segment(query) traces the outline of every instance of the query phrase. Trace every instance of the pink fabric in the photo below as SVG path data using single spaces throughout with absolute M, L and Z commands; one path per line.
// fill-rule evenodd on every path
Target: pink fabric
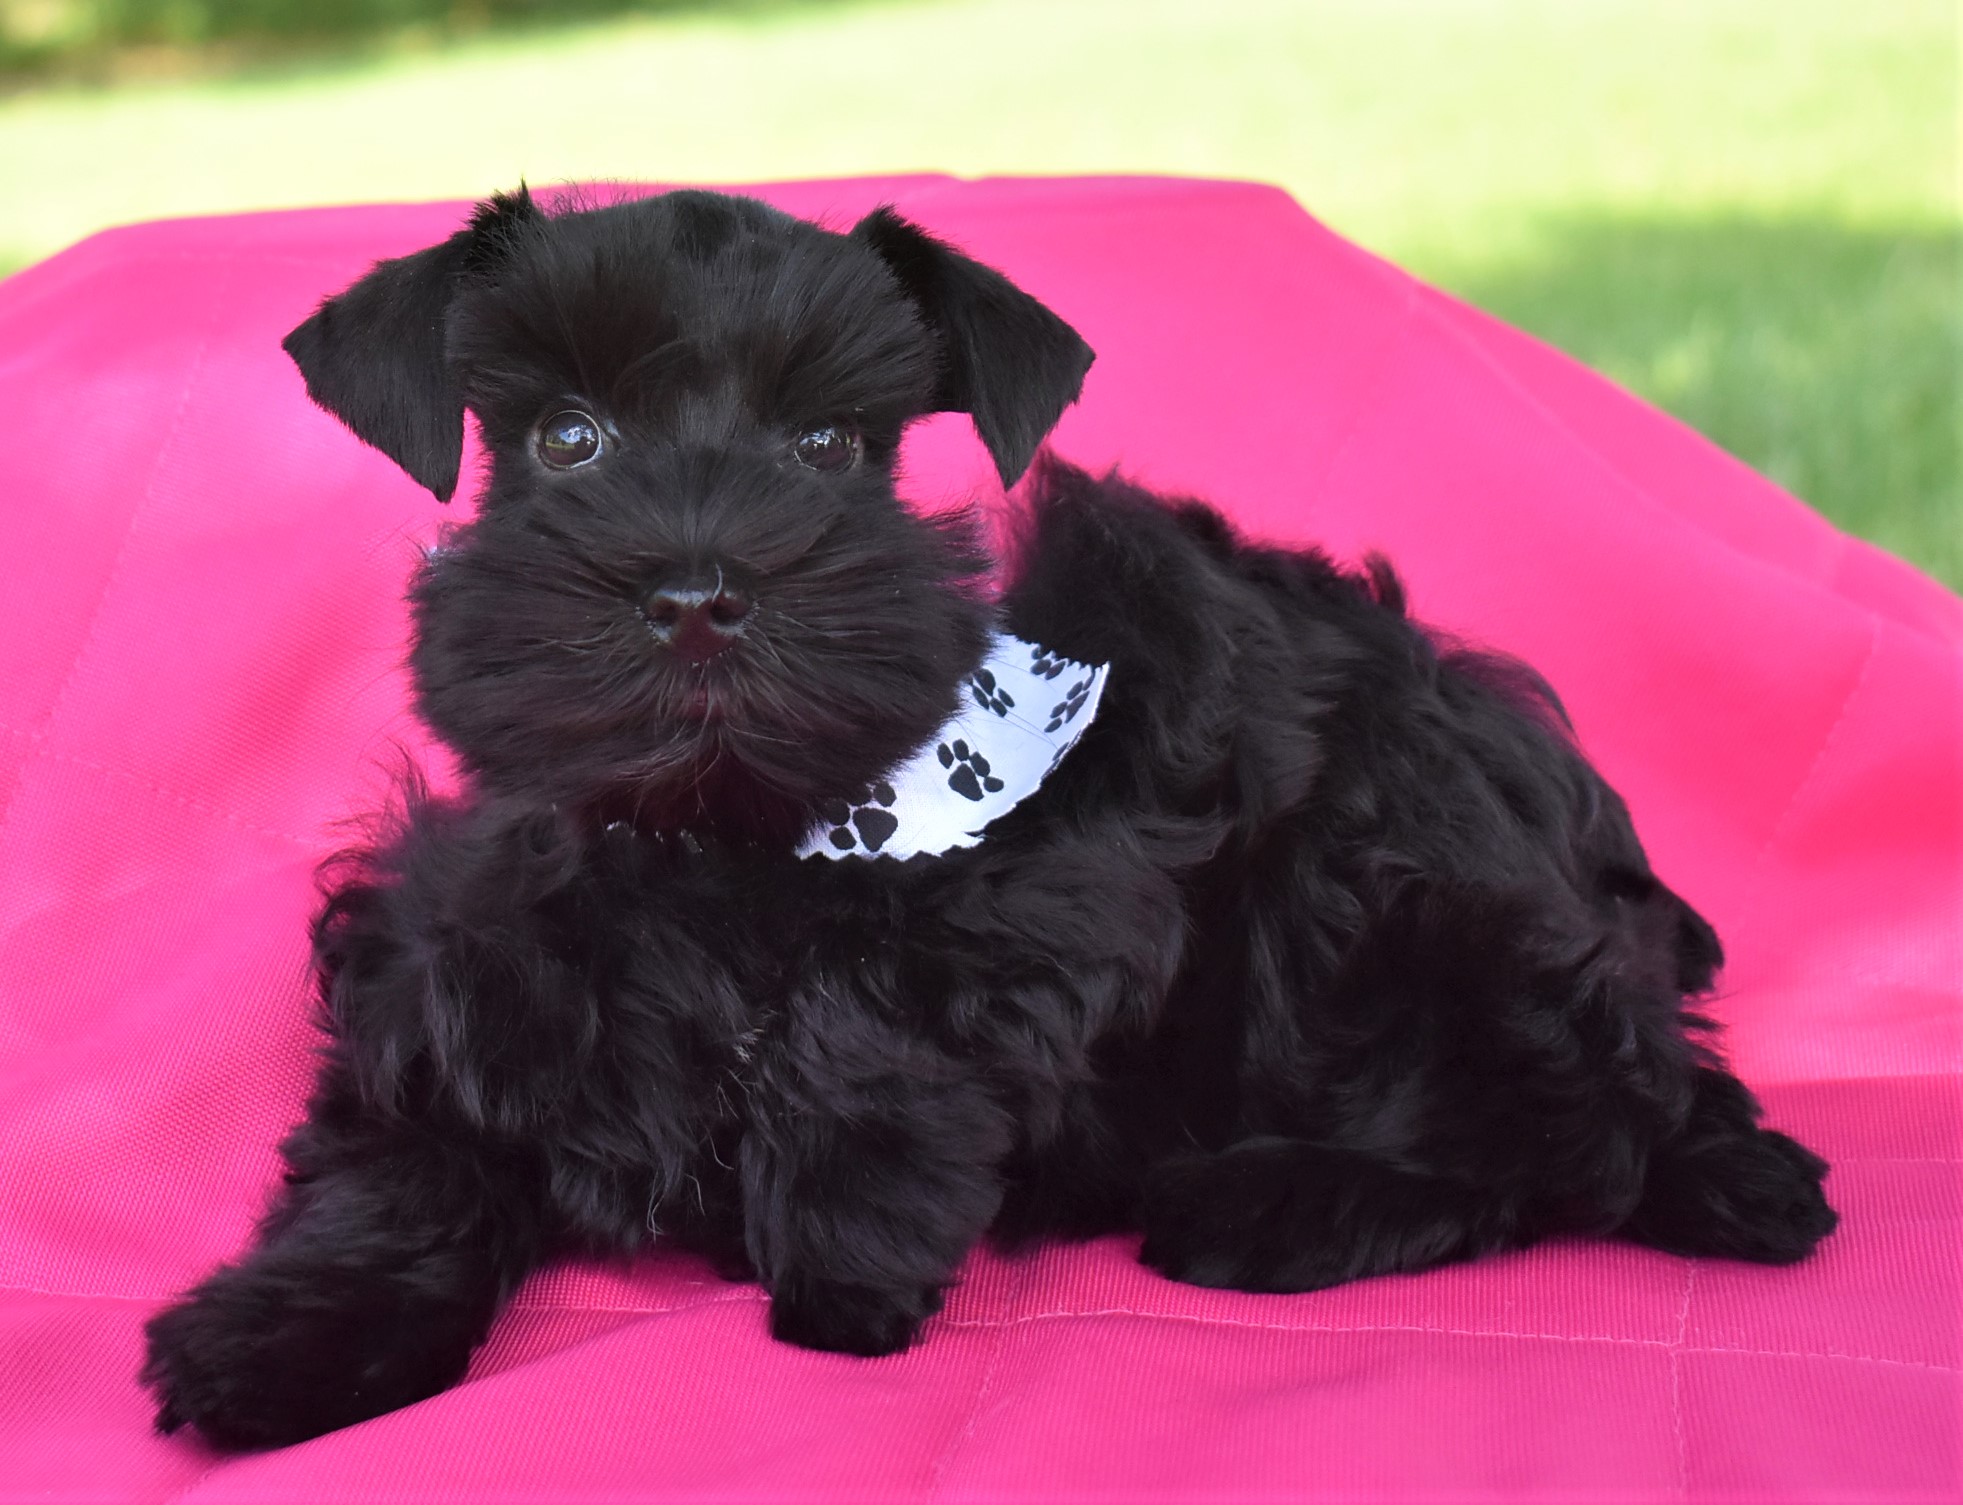
M 1822 520 L 1698 438 L 1559 357 L 1342 242 L 1269 188 L 1160 180 L 984 181 L 921 178 L 772 186 L 767 198 L 840 225 L 883 198 L 1013 275 L 1083 329 L 1101 357 L 1056 443 L 1067 456 L 1215 497 L 1256 534 L 1394 554 L 1426 618 L 1533 659 L 1566 695 L 1586 745 L 1629 798 L 1659 869 L 1720 924 L 1734 956 L 1719 1005 L 1738 1068 L 1784 1125 L 1830 1156 L 1842 1230 L 1795 1270 L 1688 1262 L 1618 1244 L 1564 1243 L 1446 1271 L 1288 1298 L 1217 1294 L 1173 1286 L 1135 1264 L 1129 1238 L 1009 1260 L 980 1254 L 915 1352 L 870 1363 L 770 1343 L 760 1295 L 678 1255 L 546 1271 L 526 1287 L 459 1388 L 407 1411 L 277 1454 L 233 1460 L 152 1433 L 134 1376 L 144 1315 L 244 1242 L 309 1077 L 304 935 L 314 863 L 379 796 L 392 744 L 424 745 L 404 711 L 402 582 L 444 510 L 309 404 L 277 341 L 323 293 L 453 227 L 460 205 L 359 208 L 141 226 L 104 235 L 0 285 L 0 1455 L 0 1498 L 48 1500 L 1622 1500 L 1947 1500 L 1958 1496 L 1959 1008 L 1963 969 L 1963 602 Z M 935 419 L 909 450 L 922 502 L 992 483 L 965 419 Z

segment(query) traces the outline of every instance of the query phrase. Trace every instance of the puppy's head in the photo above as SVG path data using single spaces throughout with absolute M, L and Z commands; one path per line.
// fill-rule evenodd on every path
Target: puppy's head
M 1008 484 L 1080 389 L 1092 353 L 1068 325 L 1005 280 L 882 209 L 845 234 L 829 233 L 751 200 L 687 191 L 591 210 L 546 214 L 523 191 L 486 202 L 449 241 L 378 267 L 295 329 L 285 342 L 315 399 L 445 501 L 457 486 L 465 408 L 477 414 L 491 465 L 477 514 L 426 561 L 411 590 L 417 634 L 410 662 L 421 712 L 486 787 L 674 827 L 788 842 L 820 802 L 861 787 L 926 738 L 946 718 L 984 646 L 989 613 L 974 589 L 982 562 L 964 525 L 913 515 L 895 497 L 891 470 L 903 427 L 929 411 L 968 411 Z

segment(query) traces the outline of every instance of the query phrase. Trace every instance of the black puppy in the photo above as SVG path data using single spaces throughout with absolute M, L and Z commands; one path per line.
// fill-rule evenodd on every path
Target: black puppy
M 906 423 L 933 410 L 968 411 L 1007 483 L 1022 474 L 1093 359 L 1071 328 L 1007 281 L 884 210 L 837 235 L 742 199 L 693 192 L 549 215 L 523 194 L 493 199 L 444 244 L 377 267 L 288 337 L 312 396 L 444 499 L 457 484 L 465 408 L 478 415 L 492 464 L 479 511 L 416 574 L 412 667 L 419 708 L 468 771 L 462 797 L 410 795 L 393 833 L 333 868 L 315 949 L 331 1049 L 256 1246 L 150 1322 L 147 1368 L 165 1431 L 190 1422 L 221 1446 L 281 1445 L 412 1402 L 456 1381 L 513 1286 L 557 1249 L 632 1250 L 671 1236 L 769 1289 L 771 1330 L 791 1342 L 873 1356 L 906 1347 L 975 1242 L 1143 1229 L 1143 1259 L 1175 1280 L 1295 1292 L 1472 1257 L 1558 1232 L 1613 1233 L 1681 1254 L 1792 1262 L 1833 1229 L 1819 1157 L 1768 1129 L 1684 1002 L 1709 989 L 1721 954 L 1712 928 L 1652 875 L 1622 803 L 1575 750 L 1553 693 L 1522 665 L 1437 642 L 1407 618 L 1393 573 L 1240 542 L 1214 511 L 1043 462 L 1005 598 L 991 606 L 971 528 L 900 505 L 891 466 Z M 1014 698 L 984 662 L 1008 644 L 1056 702 L 1013 711 L 1055 755 L 1022 789 L 945 726 L 964 705 L 1009 721 Z M 1014 802 L 980 831 L 899 861 L 897 769 L 919 766 L 966 798 Z

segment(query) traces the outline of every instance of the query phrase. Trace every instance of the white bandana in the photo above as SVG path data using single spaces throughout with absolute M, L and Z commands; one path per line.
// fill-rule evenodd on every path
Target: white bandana
M 986 826 L 1029 797 L 1069 752 L 1097 712 L 1110 666 L 1086 667 L 998 631 L 985 662 L 968 678 L 962 706 L 923 747 L 852 801 L 837 800 L 823 808 L 820 822 L 798 849 L 800 856 L 904 858 L 937 854 L 978 844 Z

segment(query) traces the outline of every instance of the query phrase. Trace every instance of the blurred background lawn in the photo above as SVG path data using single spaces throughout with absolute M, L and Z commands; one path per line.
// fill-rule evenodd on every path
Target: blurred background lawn
M 1280 183 L 1341 232 L 1572 353 L 1676 414 L 1854 530 L 1963 587 L 1963 236 L 1958 203 L 1958 11 L 1954 0 L 738 0 L 625 4 L 603 0 L 0 0 L 0 274 L 108 224 L 155 216 L 337 201 L 474 196 L 523 178 L 723 181 L 930 168 L 963 173 L 1133 171 L 1252 177 Z

